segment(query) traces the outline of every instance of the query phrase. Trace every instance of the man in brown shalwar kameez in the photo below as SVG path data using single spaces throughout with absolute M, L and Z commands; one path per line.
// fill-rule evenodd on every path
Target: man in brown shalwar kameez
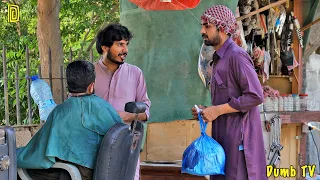
M 207 122 L 212 122 L 212 137 L 220 143 L 226 152 L 226 157 L 225 176 L 211 176 L 210 180 L 266 180 L 266 162 L 260 116 L 258 105 L 263 102 L 263 92 L 251 59 L 246 51 L 234 43 L 231 37 L 235 33 L 236 27 L 236 20 L 231 10 L 219 4 L 207 9 L 201 17 L 201 33 L 205 44 L 208 46 L 213 46 L 216 51 L 213 56 L 213 65 L 211 81 L 211 91 L 212 105 L 208 107 L 201 106 L 203 119 Z M 192 113 L 195 119 L 197 119 L 196 109 L 192 108 Z

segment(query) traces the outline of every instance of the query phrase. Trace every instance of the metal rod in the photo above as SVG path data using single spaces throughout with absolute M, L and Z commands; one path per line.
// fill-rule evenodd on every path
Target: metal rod
M 91 63 L 93 63 L 93 51 L 94 50 L 90 49 L 90 54 L 89 58 Z
M 70 52 L 69 53 L 70 57 L 69 61 L 72 62 L 72 58 L 73 54 L 72 49 L 70 47 Z
M 41 80 L 42 78 L 41 66 L 41 64 L 38 68 L 38 75 Z
M 53 91 L 53 87 L 52 89 L 53 86 L 52 81 L 52 65 L 51 52 L 51 48 L 49 47 L 48 51 L 49 65 L 49 80 L 51 91 Z
M 61 89 L 61 100 L 63 103 L 64 99 L 64 80 L 63 75 L 64 77 L 63 68 L 64 70 L 63 65 L 61 65 L 60 68 L 60 75 Z
M 26 78 L 0 78 L 0 79 L 5 80 L 22 80 Z M 58 78 L 51 78 L 51 79 L 62 79 L 60 77 Z M 50 78 L 47 78 L 42 77 L 41 79 L 50 79 Z M 64 79 L 66 79 L 65 76 Z
M 20 108 L 19 90 L 19 81 L 17 78 L 15 81 L 16 97 L 16 111 L 17 125 L 21 125 L 21 121 Z M 18 64 L 16 64 L 15 67 L 15 77 L 19 77 Z
M 8 95 L 8 89 L 7 80 L 4 80 L 4 94 L 5 98 L 4 96 L 5 106 L 5 120 L 6 126 L 9 126 L 10 125 L 9 118 L 9 112 Z M 3 61 L 3 75 L 6 79 L 7 76 L 7 72 L 6 57 L 6 50 L 4 46 L 3 47 L 3 51 L 2 55 Z
M 33 123 L 32 119 L 32 115 L 31 100 L 30 88 L 31 82 L 30 78 L 27 78 L 27 88 L 28 104 L 28 123 L 31 124 Z M 26 48 L 26 69 L 27 77 L 31 76 L 30 75 L 29 57 L 29 51 L 27 46 Z

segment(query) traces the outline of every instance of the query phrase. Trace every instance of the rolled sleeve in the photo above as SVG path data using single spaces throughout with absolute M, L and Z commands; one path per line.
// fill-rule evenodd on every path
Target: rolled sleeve
M 149 98 L 147 93 L 147 89 L 145 79 L 142 72 L 141 72 L 139 77 L 138 82 L 136 94 L 136 99 L 137 97 L 136 101 L 140 102 L 144 102 L 147 106 L 146 105 L 146 110 L 145 112 L 147 117 L 147 121 L 148 120 L 150 116 L 150 112 L 151 102 Z
M 251 58 L 250 59 L 249 55 L 244 52 L 239 52 L 234 54 L 231 61 L 231 67 L 237 82 L 241 89 L 242 94 L 238 97 L 232 97 L 228 103 L 231 107 L 242 112 L 246 112 L 262 103 L 263 101 L 263 94 L 260 82 L 258 78 L 257 74 L 254 69 Z

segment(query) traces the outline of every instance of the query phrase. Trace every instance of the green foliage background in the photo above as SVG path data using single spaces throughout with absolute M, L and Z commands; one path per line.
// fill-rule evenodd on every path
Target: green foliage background
M 20 0 L 18 4 L 20 9 L 20 21 L 17 23 L 9 23 L 7 20 L 7 10 L 9 2 L 4 1 L 0 2 L 0 51 L 1 55 L 0 76 L 1 76 L 0 83 L 0 125 L 5 125 L 4 89 L 3 60 L 2 55 L 4 46 L 6 48 L 8 88 L 10 117 L 10 125 L 16 124 L 16 104 L 15 75 L 14 70 L 17 63 L 19 70 L 19 94 L 21 109 L 21 118 L 22 124 L 27 124 L 27 82 L 25 78 L 26 74 L 26 67 L 25 50 L 28 45 L 30 60 L 30 75 L 37 74 L 37 69 L 40 64 L 36 32 L 37 24 L 37 0 Z M 59 13 L 61 35 L 64 54 L 64 61 L 66 65 L 70 61 L 70 48 L 73 53 L 73 59 L 85 59 L 89 60 L 89 45 L 93 50 L 94 60 L 98 60 L 99 56 L 95 49 L 93 41 L 97 32 L 108 23 L 113 22 L 119 22 L 119 4 L 118 0 L 99 1 L 100 0 L 62 0 L 60 6 L 60 15 Z M 33 121 L 39 123 L 39 118 L 37 105 L 32 101 Z

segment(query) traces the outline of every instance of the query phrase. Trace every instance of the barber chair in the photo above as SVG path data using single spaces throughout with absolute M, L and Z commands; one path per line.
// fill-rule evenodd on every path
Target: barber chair
M 17 178 L 16 155 L 16 142 L 14 129 L 11 127 L 0 127 L 0 179 L 3 180 L 16 180 Z
M 93 180 L 134 180 L 135 173 L 138 160 L 143 137 L 144 133 L 144 128 L 143 123 L 135 119 L 130 125 L 124 124 L 117 124 L 110 128 L 104 137 L 101 143 L 97 157 L 96 163 L 93 176 Z M 81 176 L 79 171 L 74 165 L 66 163 L 58 162 L 51 168 L 58 168 L 67 170 L 73 180 L 81 180 Z M 125 106 L 125 111 L 132 113 L 141 113 L 145 112 L 146 108 L 146 104 L 141 102 L 128 102 Z M 22 180 L 32 180 L 25 169 L 18 169 L 18 174 Z

